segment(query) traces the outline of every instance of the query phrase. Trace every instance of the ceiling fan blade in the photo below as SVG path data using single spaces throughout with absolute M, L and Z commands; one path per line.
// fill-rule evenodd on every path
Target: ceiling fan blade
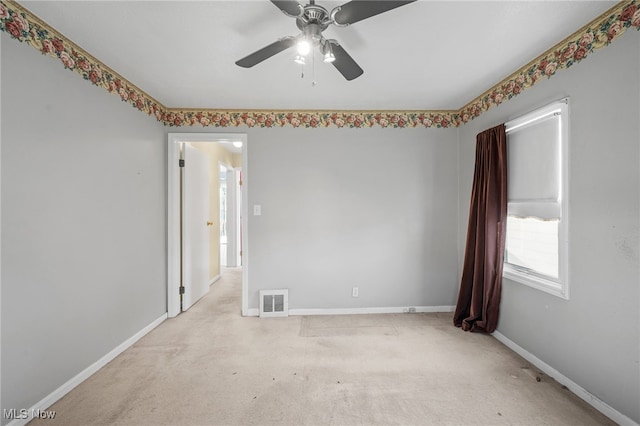
M 273 4 L 286 14 L 290 16 L 298 16 L 301 12 L 301 5 L 295 0 L 270 0 Z
M 290 36 L 281 39 L 249 55 L 235 62 L 239 66 L 246 68 L 249 68 L 293 46 L 296 42 L 296 38 Z
M 349 81 L 354 79 L 362 75 L 364 71 L 362 69 L 344 49 L 343 47 L 334 40 L 330 40 L 335 60 L 333 64 L 338 71 Z
M 417 0 L 401 1 L 363 0 L 353 0 L 339 7 L 341 9 L 333 15 L 335 22 L 339 25 L 345 25 L 352 24 L 379 14 L 416 1 Z

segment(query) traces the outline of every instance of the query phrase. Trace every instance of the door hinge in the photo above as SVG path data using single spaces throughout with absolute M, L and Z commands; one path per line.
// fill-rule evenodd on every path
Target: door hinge
M 240 253 L 239 253 L 242 258 L 243 253 L 241 250 Z
M 239 182 L 239 186 L 242 186 L 243 185 L 243 181 L 241 179 Z
M 183 159 L 179 159 L 179 167 L 185 167 L 185 160 Z
M 181 294 L 181 295 L 185 293 L 185 288 L 184 286 L 180 286 L 179 289 L 179 294 Z

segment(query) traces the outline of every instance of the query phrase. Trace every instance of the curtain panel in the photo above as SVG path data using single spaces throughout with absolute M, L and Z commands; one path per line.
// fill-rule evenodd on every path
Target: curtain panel
M 494 127 L 477 134 L 475 168 L 470 205 L 468 228 L 462 276 L 458 299 L 454 317 L 454 324 L 466 331 L 481 331 L 489 333 L 495 331 L 498 321 L 502 279 L 507 211 L 507 153 L 505 124 Z

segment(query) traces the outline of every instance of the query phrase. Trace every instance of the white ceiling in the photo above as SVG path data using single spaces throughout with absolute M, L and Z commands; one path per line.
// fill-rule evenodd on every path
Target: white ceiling
M 421 0 L 343 28 L 331 27 L 324 32 L 325 38 L 336 38 L 366 72 L 353 81 L 346 81 L 331 64 L 324 64 L 317 53 L 314 68 L 308 64 L 301 79 L 301 66 L 293 63 L 294 49 L 287 50 L 249 69 L 238 67 L 235 61 L 285 36 L 299 34 L 294 19 L 286 16 L 269 1 L 18 1 L 21 4 L 97 58 L 166 106 L 172 108 L 251 109 L 407 110 L 456 110 L 613 6 L 616 1 L 441 1 Z M 318 4 L 330 9 L 345 2 L 318 0 Z

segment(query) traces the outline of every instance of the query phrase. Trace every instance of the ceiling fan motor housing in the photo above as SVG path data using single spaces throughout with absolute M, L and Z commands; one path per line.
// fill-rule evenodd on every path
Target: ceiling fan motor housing
M 321 6 L 313 4 L 307 4 L 304 8 L 301 14 L 296 19 L 296 23 L 298 28 L 303 31 L 308 27 L 314 25 L 317 27 L 317 34 L 319 34 L 327 28 L 331 24 L 332 20 L 327 10 Z
M 302 28 L 304 38 L 312 42 L 314 46 L 317 46 L 321 41 L 324 38 L 321 33 L 323 29 L 320 25 L 312 23 Z

